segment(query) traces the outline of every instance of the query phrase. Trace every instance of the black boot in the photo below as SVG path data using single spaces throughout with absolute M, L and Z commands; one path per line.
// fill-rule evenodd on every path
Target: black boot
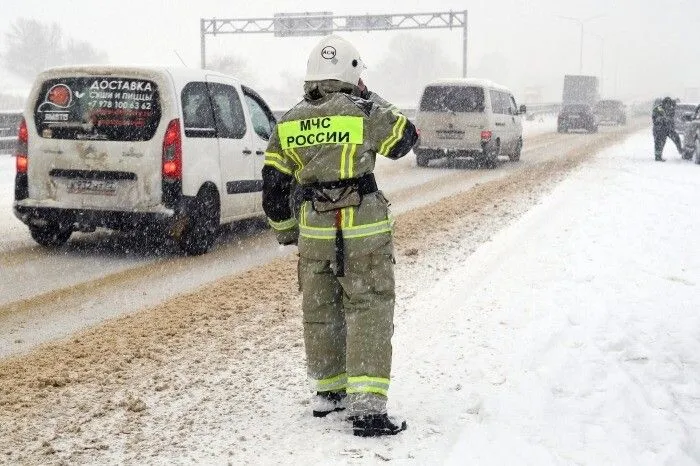
M 353 424 L 353 435 L 363 437 L 375 437 L 389 435 L 395 435 L 407 429 L 407 425 L 404 420 L 399 424 L 394 423 L 385 412 L 384 414 L 374 414 L 359 416 L 355 416 L 349 417 Z
M 329 391 L 327 392 L 317 392 L 312 403 L 313 404 L 312 413 L 314 417 L 324 417 L 333 412 L 345 410 L 345 405 L 346 391 Z
M 659 161 L 664 162 L 667 161 L 660 156 L 656 156 L 655 159 L 655 161 Z

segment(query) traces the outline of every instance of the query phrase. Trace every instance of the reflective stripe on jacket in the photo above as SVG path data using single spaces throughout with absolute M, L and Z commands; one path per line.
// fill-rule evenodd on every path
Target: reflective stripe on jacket
M 379 97 L 363 99 L 352 94 L 357 88 L 335 81 L 325 81 L 316 83 L 306 83 L 306 98 L 281 118 L 267 148 L 263 173 L 264 185 L 263 189 L 264 203 L 272 227 L 280 233 L 298 226 L 291 216 L 298 214 L 299 250 L 301 256 L 322 260 L 333 260 L 336 235 L 336 211 L 316 212 L 310 201 L 303 202 L 297 213 L 273 207 L 289 205 L 290 190 L 276 190 L 276 186 L 287 177 L 292 178 L 297 185 L 306 186 L 319 182 L 328 182 L 359 177 L 373 172 L 377 154 L 396 159 L 406 154 L 415 142 L 417 136 L 414 125 L 395 108 Z M 391 240 L 392 223 L 386 198 L 379 191 L 362 196 L 360 205 L 341 208 L 341 227 L 347 257 L 369 253 Z M 284 216 L 285 212 L 290 218 L 274 218 Z

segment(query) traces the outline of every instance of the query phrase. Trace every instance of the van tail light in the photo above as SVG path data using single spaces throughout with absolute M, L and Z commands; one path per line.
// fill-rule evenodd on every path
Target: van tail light
M 19 125 L 18 138 L 15 152 L 16 162 L 16 172 L 19 174 L 23 174 L 27 173 L 28 167 L 28 131 L 25 119 L 23 117 Z
M 481 135 L 480 133 L 482 143 L 483 142 L 487 142 L 491 140 L 492 136 L 492 132 L 487 130 L 481 131 Z
M 180 180 L 182 177 L 182 138 L 179 119 L 174 119 L 169 122 L 166 130 L 163 143 L 162 164 L 162 176 L 167 179 L 172 180 Z

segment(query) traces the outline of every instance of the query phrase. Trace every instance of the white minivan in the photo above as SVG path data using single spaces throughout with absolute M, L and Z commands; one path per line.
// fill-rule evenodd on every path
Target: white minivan
M 494 167 L 499 156 L 507 156 L 513 161 L 519 160 L 523 144 L 522 131 L 522 116 L 526 110 L 525 106 L 518 107 L 511 91 L 507 88 L 487 80 L 463 78 L 465 79 L 446 79 L 432 82 L 425 86 L 417 109 L 416 124 L 420 135 L 419 140 L 414 149 L 418 166 L 427 166 L 430 160 L 446 157 L 472 157 L 480 163 L 490 167 Z
M 270 108 L 256 92 L 233 78 L 213 71 L 150 67 L 76 66 L 49 69 L 38 76 L 31 91 L 20 127 L 17 149 L 14 213 L 28 227 L 35 241 L 44 246 L 57 246 L 66 242 L 74 231 L 90 232 L 99 227 L 117 230 L 148 230 L 155 228 L 172 236 L 187 254 L 203 254 L 211 247 L 221 224 L 262 214 L 262 170 L 267 143 L 276 123 Z

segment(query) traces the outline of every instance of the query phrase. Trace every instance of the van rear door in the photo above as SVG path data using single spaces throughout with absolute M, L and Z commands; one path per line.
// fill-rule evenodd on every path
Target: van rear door
M 161 160 L 162 142 L 157 133 L 161 134 L 161 92 L 167 85 L 160 74 L 136 70 L 111 76 L 103 70 L 102 74 L 78 73 L 71 75 L 58 74 L 45 79 L 34 93 L 32 108 L 33 118 L 26 123 L 32 132 L 29 139 L 29 197 L 36 201 L 49 203 L 62 208 L 88 208 L 123 211 L 146 211 L 157 209 L 161 201 Z

